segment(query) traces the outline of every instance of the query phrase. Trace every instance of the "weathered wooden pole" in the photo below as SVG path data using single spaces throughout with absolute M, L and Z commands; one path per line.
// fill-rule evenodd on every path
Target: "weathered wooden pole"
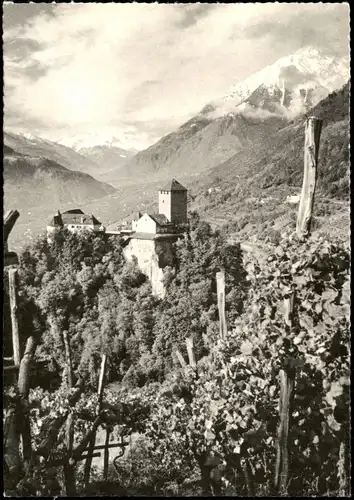
M 66 445 L 68 456 L 63 468 L 65 481 L 65 490 L 66 496 L 74 496 L 76 493 L 74 466 L 69 461 L 71 457 L 73 451 L 74 437 L 74 423 L 73 416 L 72 412 L 70 412 L 67 419 L 66 426 Z M 63 333 L 63 337 L 65 349 L 66 357 L 66 363 L 68 382 L 68 388 L 70 392 L 73 387 L 73 371 L 70 345 L 68 337 L 68 332 L 65 330 Z
M 18 294 L 17 290 L 18 286 L 18 274 L 17 269 L 9 269 L 9 290 L 10 308 L 11 314 L 12 334 L 13 354 L 13 358 L 15 366 L 19 366 L 21 359 L 19 332 L 18 302 Z
M 103 354 L 102 357 L 100 373 L 99 377 L 98 392 L 98 401 L 96 409 L 96 414 L 98 417 L 101 410 L 103 396 L 104 384 L 104 380 L 106 368 L 107 358 L 106 354 Z M 84 487 L 87 488 L 89 484 L 91 467 L 93 450 L 95 445 L 96 437 L 96 431 L 95 429 L 90 440 L 88 450 L 88 457 L 85 463 L 84 474 Z
M 106 480 L 108 479 L 108 475 L 109 455 L 109 441 L 110 433 L 110 429 L 107 425 L 106 434 L 105 444 L 104 451 L 104 462 L 103 475 L 103 479 Z
M 189 365 L 193 368 L 197 367 L 196 366 L 196 361 L 193 346 L 193 341 L 192 337 L 190 337 L 186 339 L 186 344 L 189 361 Z
M 9 235 L 13 228 L 20 214 L 17 210 L 10 210 L 6 215 L 4 219 L 3 228 L 3 239 L 6 250 L 7 248 L 7 243 Z
M 187 366 L 187 364 L 179 350 L 175 350 L 175 353 L 177 358 L 180 363 L 181 366 L 184 370 Z
M 216 273 L 217 293 L 218 309 L 219 313 L 220 331 L 220 338 L 225 339 L 227 335 L 227 326 L 225 310 L 225 274 L 223 270 Z
M 322 128 L 322 121 L 314 117 L 309 117 L 306 122 L 305 129 L 304 165 L 304 172 L 303 183 L 299 207 L 296 230 L 297 234 L 300 238 L 306 236 L 310 233 L 312 216 L 317 177 L 317 167 L 320 139 Z
M 18 381 L 18 387 L 23 407 L 26 408 L 28 402 L 28 398 L 30 386 L 30 380 L 31 366 L 37 345 L 37 337 L 33 333 L 27 340 L 23 357 L 20 363 Z M 20 424 L 21 428 L 22 448 L 24 466 L 26 471 L 30 472 L 32 465 L 32 450 L 31 429 L 29 417 L 28 413 L 23 413 Z
M 66 363 L 68 382 L 68 386 L 69 390 L 73 388 L 73 372 L 71 354 L 71 350 L 68 337 L 68 332 L 65 330 L 63 333 L 63 338 L 65 350 L 66 359 Z
M 3 237 L 4 259 L 4 266 L 17 265 L 18 263 L 18 257 L 16 253 L 8 251 L 8 238 L 14 226 L 14 225 L 20 214 L 17 210 L 10 210 L 6 215 L 3 222 Z
M 285 361 L 283 368 L 279 372 L 280 393 L 279 406 L 279 416 L 280 420 L 277 432 L 277 452 L 275 476 L 275 484 L 276 492 L 282 494 L 286 494 L 289 480 L 289 475 L 290 447 L 289 438 L 290 420 L 292 412 L 291 404 L 293 399 L 295 380 L 295 371 L 291 357 Z M 287 326 L 291 328 L 293 324 L 294 305 L 296 293 L 292 292 L 289 297 L 284 298 L 284 320 Z

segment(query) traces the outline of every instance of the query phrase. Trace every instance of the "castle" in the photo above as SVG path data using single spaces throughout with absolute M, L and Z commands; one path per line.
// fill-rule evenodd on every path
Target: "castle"
M 188 190 L 174 179 L 158 191 L 158 213 L 138 213 L 138 217 L 132 220 L 130 229 L 125 225 L 123 229 L 117 231 L 105 228 L 95 216 L 86 214 L 79 209 L 73 209 L 62 213 L 58 212 L 52 219 L 47 228 L 47 236 L 48 242 L 52 242 L 55 231 L 65 227 L 72 232 L 87 230 L 102 234 L 111 235 L 117 234 L 124 236 L 123 247 L 123 253 L 128 261 L 135 259 L 143 273 L 147 275 L 151 283 L 153 293 L 162 298 L 165 293 L 163 282 L 163 267 L 174 265 L 173 249 L 172 245 L 178 237 L 182 236 L 181 225 L 187 223 L 187 194 Z
M 182 235 L 180 225 L 187 222 L 187 189 L 174 179 L 159 190 L 158 200 L 159 208 L 158 213 L 147 213 L 143 214 L 139 213 L 137 219 L 133 219 L 132 224 L 132 230 L 131 235 L 127 236 L 123 244 L 123 253 L 128 261 L 135 258 L 140 268 L 148 277 L 151 283 L 153 294 L 162 298 L 165 294 L 165 290 L 163 282 L 164 275 L 162 270 L 167 266 L 174 266 L 173 243 Z
M 137 233 L 160 234 L 171 234 L 175 232 L 176 226 L 187 222 L 187 189 L 176 180 L 174 179 L 159 190 L 158 201 L 159 208 L 158 213 L 146 213 L 143 215 L 138 212 L 138 218 L 132 220 L 132 230 Z

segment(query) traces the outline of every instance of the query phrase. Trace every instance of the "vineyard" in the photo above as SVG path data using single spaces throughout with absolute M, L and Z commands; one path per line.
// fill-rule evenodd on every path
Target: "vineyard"
M 268 238 L 259 251 L 242 251 L 239 245 L 227 246 L 220 236 L 211 237 L 211 229 L 193 219 L 183 241 L 176 243 L 177 268 L 166 272 L 167 299 L 157 304 L 142 287 L 147 286 L 136 270 L 124 268 L 118 248 L 110 247 L 110 257 L 102 260 L 98 241 L 92 243 L 98 258 L 82 270 L 74 259 L 75 239 L 67 261 L 61 246 L 49 253 L 44 244 L 20 256 L 18 269 L 11 261 L 9 279 L 12 344 L 11 364 L 5 365 L 4 430 L 5 495 L 10 496 L 138 495 L 291 496 L 350 496 L 350 248 L 345 242 L 310 233 L 315 187 L 320 124 L 311 118 L 306 128 L 304 185 L 295 232 L 289 229 L 276 244 Z M 31 381 L 30 368 L 39 352 L 48 357 L 51 351 L 57 361 L 60 383 L 47 389 Z M 63 293 L 63 280 L 55 281 L 57 261 L 63 277 L 69 262 L 78 277 L 59 301 L 55 293 Z M 100 338 L 87 334 L 95 305 L 99 289 L 98 319 Z M 128 329 L 134 331 L 124 345 L 132 364 L 126 368 L 121 354 Z M 118 308 L 113 312 L 107 293 L 116 286 Z M 98 447 L 95 439 L 98 427 L 106 432 L 106 443 Z M 103 470 L 93 468 L 91 460 L 103 453 Z M 86 305 L 83 330 L 73 311 L 80 311 Z M 116 457 L 110 464 L 108 451 L 113 447 Z M 116 377 L 117 390 L 111 391 L 109 383 Z M 138 297 L 144 309 L 132 309 Z M 130 437 L 139 436 L 132 449 Z M 124 375 L 115 374 L 118 364 Z M 124 335 L 119 328 L 126 321 Z

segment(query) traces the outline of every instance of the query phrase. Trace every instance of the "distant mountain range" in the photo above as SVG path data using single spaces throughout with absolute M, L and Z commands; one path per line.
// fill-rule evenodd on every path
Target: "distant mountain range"
M 18 153 L 32 157 L 43 157 L 71 170 L 93 174 L 97 171 L 98 167 L 95 162 L 81 155 L 72 149 L 61 144 L 56 143 L 31 134 L 17 134 L 5 131 L 3 135 L 4 144 L 11 148 Z
M 297 195 L 301 187 L 303 168 L 303 124 L 305 113 L 314 113 L 324 121 L 320 152 L 319 197 L 347 198 L 349 186 L 349 101 L 348 64 L 345 58 L 337 61 L 322 54 L 317 49 L 307 48 L 279 61 L 231 88 L 227 95 L 206 105 L 195 117 L 145 150 L 137 153 L 124 149 L 117 139 L 93 135 L 72 137 L 70 143 L 60 144 L 27 134 L 4 133 L 4 180 L 5 208 L 18 208 L 21 212 L 21 219 L 14 234 L 26 227 L 35 233 L 44 228 L 47 220 L 57 208 L 86 207 L 105 223 L 112 222 L 137 210 L 145 210 L 154 204 L 156 191 L 166 178 L 175 177 L 188 187 L 191 205 L 219 226 L 227 223 L 236 224 L 237 230 L 249 234 L 257 232 L 251 222 L 254 216 L 256 226 L 262 218 L 271 225 L 277 217 L 289 212 L 289 207 L 281 201 L 289 195 Z M 267 206 L 263 196 L 273 199 Z M 89 175 L 108 182 L 100 182 Z M 259 203 L 263 206 L 259 216 Z
M 98 181 L 88 174 L 70 170 L 46 158 L 25 156 L 12 151 L 5 144 L 4 149 L 4 180 L 5 204 L 10 204 L 20 210 L 25 207 L 30 209 L 36 206 L 55 206 L 70 202 L 77 203 L 84 202 L 90 199 L 99 198 L 115 191 L 112 186 Z
M 30 232 L 45 229 L 47 219 L 59 208 L 78 206 L 94 199 L 99 199 L 116 191 L 111 185 L 98 181 L 89 174 L 76 170 L 78 166 L 90 165 L 89 161 L 68 148 L 37 138 L 30 138 L 19 135 L 4 132 L 3 159 L 4 193 L 4 204 L 5 210 L 16 209 L 20 211 L 21 216 L 17 224 L 14 234 L 23 239 L 23 233 L 25 229 Z
M 155 144 L 140 152 L 119 169 L 119 175 L 122 181 L 137 178 L 145 179 L 153 177 L 160 178 L 181 174 L 189 174 L 201 172 L 226 160 L 242 149 L 250 147 L 285 126 L 287 122 L 315 105 L 330 93 L 345 84 L 349 77 L 349 66 L 348 57 L 337 60 L 323 54 L 316 48 L 308 47 L 278 61 L 251 76 L 244 81 L 232 87 L 227 95 L 206 105 L 199 114 L 173 132 L 163 137 Z
M 99 168 L 95 170 L 95 175 L 100 179 L 112 170 L 116 172 L 130 159 L 139 151 L 133 148 L 127 148 L 124 142 L 112 135 L 94 134 L 81 134 L 66 138 L 62 138 L 58 142 L 72 149 L 81 155 L 93 161 Z

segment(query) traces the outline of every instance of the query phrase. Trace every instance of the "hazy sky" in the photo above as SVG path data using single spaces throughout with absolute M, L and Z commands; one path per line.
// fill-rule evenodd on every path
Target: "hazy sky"
M 332 54 L 340 56 L 348 53 L 348 24 L 349 10 L 347 4 L 275 4 L 136 4 L 15 4 L 5 3 L 3 20 L 4 36 L 5 126 L 19 132 L 30 132 L 54 140 L 83 133 L 102 133 L 125 137 L 138 148 L 146 147 L 193 116 L 208 102 L 225 94 L 230 86 L 281 57 L 308 45 L 312 45 Z

